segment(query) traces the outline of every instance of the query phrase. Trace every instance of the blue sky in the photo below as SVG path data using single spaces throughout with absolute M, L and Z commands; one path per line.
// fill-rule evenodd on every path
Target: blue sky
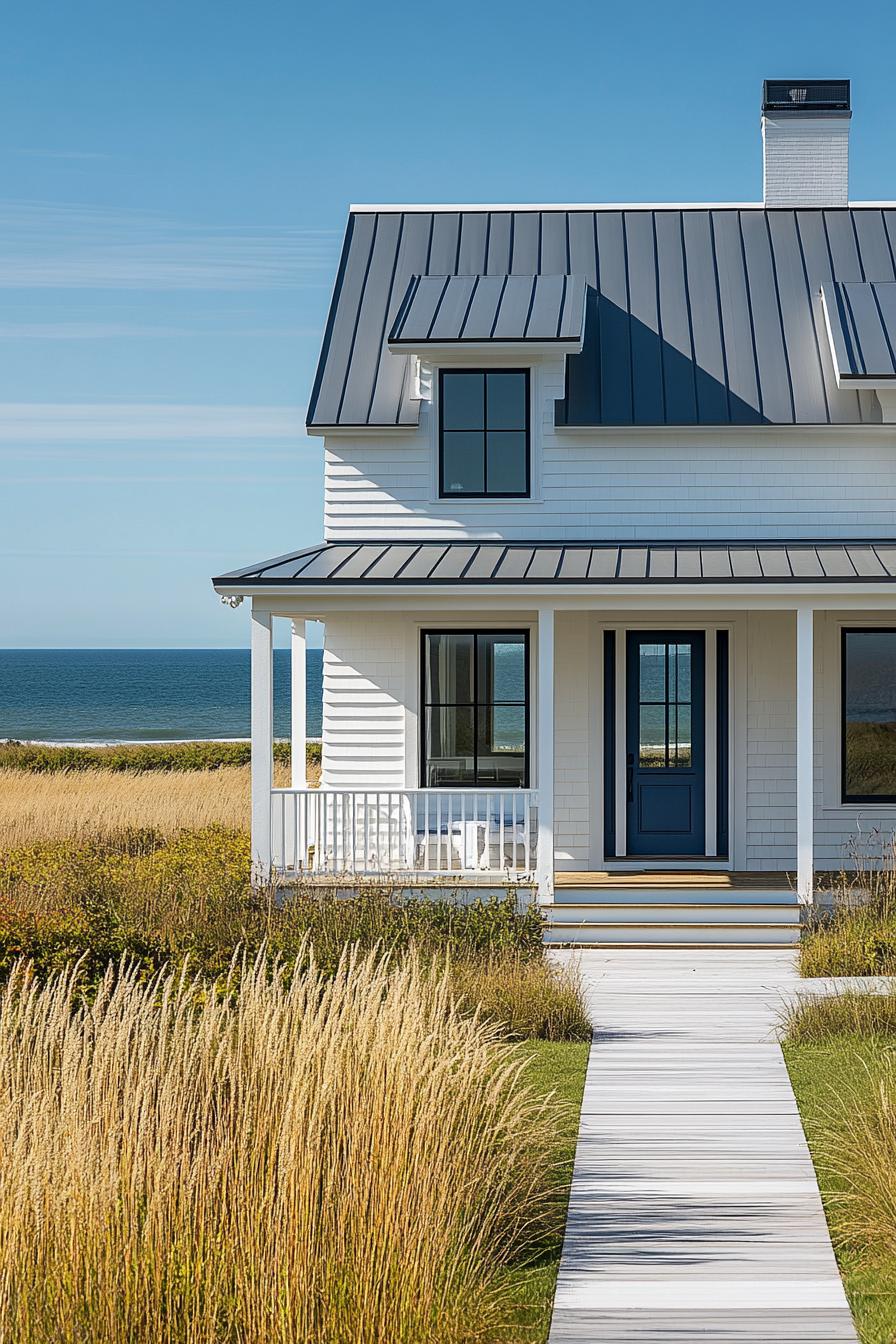
M 215 572 L 313 543 L 321 537 L 322 446 L 302 433 L 305 410 L 348 202 L 754 200 L 762 191 L 758 107 L 762 77 L 851 77 L 854 85 L 850 191 L 854 199 L 896 198 L 896 102 L 892 74 L 896 11 L 891 3 L 678 3 L 536 5 L 522 0 L 426 7 L 388 1 L 315 5 L 268 0 L 45 3 L 35 0 L 9 17 L 0 59 L 0 454 L 3 646 L 226 646 L 246 642 L 246 614 L 221 608 L 207 581 Z

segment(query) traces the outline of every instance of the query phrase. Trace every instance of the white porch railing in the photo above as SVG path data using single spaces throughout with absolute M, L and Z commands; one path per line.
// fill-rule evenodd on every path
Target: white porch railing
M 329 874 L 372 875 L 408 873 L 426 876 L 494 873 L 513 878 L 529 877 L 535 872 L 537 853 L 537 804 L 535 790 L 505 790 L 423 789 L 372 791 L 344 791 L 325 789 L 272 789 L 271 794 L 271 855 L 274 872 L 312 876 Z

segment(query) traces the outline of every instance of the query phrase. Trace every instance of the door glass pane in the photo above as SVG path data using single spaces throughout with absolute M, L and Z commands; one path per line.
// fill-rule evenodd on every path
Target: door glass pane
M 844 706 L 844 791 L 847 798 L 896 798 L 896 631 L 868 631 L 848 631 L 844 638 L 843 694 Z
M 473 741 L 473 707 L 442 706 L 425 709 L 426 759 L 426 787 L 438 787 L 448 784 L 471 784 L 475 783 Z
M 640 705 L 639 718 L 639 767 L 644 768 L 666 767 L 666 710 L 664 705 Z
M 484 437 L 480 432 L 445 432 L 443 436 L 442 488 L 444 494 L 483 494 L 485 488 Z
M 488 432 L 487 437 L 487 486 L 490 494 L 525 494 L 527 486 L 527 449 L 525 433 L 507 432 Z
M 442 426 L 444 430 L 483 430 L 485 426 L 484 391 L 484 376 L 480 373 L 447 372 L 443 375 L 441 388 L 442 402 Z
M 474 698 L 473 681 L 473 633 L 450 632 L 427 635 L 425 700 L 430 703 L 454 703 L 471 704 Z
M 519 635 L 479 634 L 478 639 L 478 695 L 480 703 L 492 702 L 525 701 L 526 670 L 525 642 Z
M 692 649 L 689 643 L 670 645 L 670 655 L 674 655 L 671 660 L 676 670 L 675 689 L 672 688 L 670 676 L 670 699 L 676 700 L 681 703 L 690 703 L 691 697 L 691 659 Z
M 639 645 L 639 698 L 642 703 L 647 702 L 660 703 L 664 701 L 665 695 L 666 646 L 662 644 L 645 644 Z
M 691 723 L 691 707 L 684 705 L 670 706 L 669 715 L 670 736 L 669 747 L 669 765 L 681 768 L 690 768 L 692 761 Z
M 524 431 L 526 427 L 526 375 L 518 372 L 496 372 L 487 374 L 487 428 L 491 430 L 515 430 Z
M 487 787 L 522 787 L 525 779 L 525 734 L 526 718 L 524 705 L 507 705 L 487 706 L 481 705 L 478 710 L 478 782 Z

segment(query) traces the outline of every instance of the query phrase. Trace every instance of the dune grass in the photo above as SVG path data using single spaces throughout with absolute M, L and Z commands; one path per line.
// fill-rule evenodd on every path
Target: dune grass
M 34 773 L 52 773 L 100 770 L 122 773 L 143 773 L 149 771 L 194 771 L 249 766 L 251 754 L 249 742 L 203 740 L 180 742 L 125 743 L 109 746 L 74 745 L 58 746 L 11 740 L 0 741 L 0 769 L 12 769 Z M 275 764 L 290 766 L 290 743 L 276 740 L 272 746 Z M 319 770 L 321 759 L 321 743 L 309 742 L 306 747 L 308 771 Z
M 147 828 L 166 836 L 215 824 L 234 829 L 248 827 L 250 811 L 248 766 L 205 771 L 173 772 L 162 775 L 152 772 L 125 775 L 112 771 L 98 770 L 61 774 L 24 773 L 17 770 L 0 770 L 0 850 L 22 847 L 36 841 L 113 835 L 129 829 Z
M 65 1344 L 222 1344 L 259 1339 L 303 1343 L 543 1344 L 547 1339 L 591 1028 L 578 975 L 545 961 L 539 910 L 518 906 L 515 895 L 477 902 L 409 900 L 382 884 L 338 900 L 330 890 L 256 891 L 249 885 L 248 769 L 221 758 L 142 766 L 137 757 L 15 761 L 0 753 L 0 901 L 0 1340 Z
M 876 1041 L 892 1041 L 896 1046 L 896 991 L 880 993 L 846 990 L 836 993 L 817 995 L 800 995 L 786 1007 L 783 1017 L 783 1028 L 787 1042 L 793 1045 L 818 1045 L 842 1037 Z
M 212 979 L 226 972 L 236 949 L 267 950 L 292 962 L 307 939 L 312 939 L 319 966 L 333 974 L 347 944 L 399 953 L 412 948 L 428 959 L 449 955 L 456 991 L 466 1005 L 481 1006 L 515 1038 L 587 1039 L 590 1030 L 583 992 L 574 971 L 551 964 L 544 957 L 540 909 L 519 904 L 515 893 L 468 902 L 450 894 L 439 900 L 409 899 L 387 885 L 370 885 L 351 898 L 338 898 L 330 888 L 278 892 L 251 888 L 250 853 L 246 832 L 212 827 L 165 837 L 148 830 L 124 832 L 98 840 L 49 841 L 0 854 L 0 977 L 22 955 L 45 975 L 83 958 L 83 975 L 93 983 L 122 956 L 138 961 L 148 975 L 167 963 L 188 960 L 195 970 Z
M 563 1216 L 545 1236 L 540 1247 L 536 1247 L 531 1262 L 511 1268 L 508 1274 L 508 1287 L 512 1303 L 508 1340 L 516 1344 L 546 1344 L 562 1246 L 563 1231 L 572 1175 L 589 1048 L 588 1044 L 569 1041 L 530 1040 L 518 1046 L 519 1056 L 526 1062 L 521 1080 L 539 1095 L 559 1103 L 553 1131 L 553 1163 L 548 1174 Z
M 207 1344 L 221 1340 L 261 1340 L 296 1344 L 374 1344 L 544 1338 L 545 1281 L 521 1304 L 514 1280 L 558 1244 L 564 1209 L 562 1125 L 572 1130 L 567 1107 L 526 1082 L 527 1059 L 493 1026 L 454 1007 L 448 978 L 411 955 L 396 962 L 347 952 L 336 974 L 326 978 L 308 961 L 288 977 L 262 960 L 244 968 L 237 991 L 206 992 L 201 984 L 167 973 L 143 983 L 136 972 L 108 976 L 90 1007 L 80 1001 L 73 971 L 38 984 L 17 968 L 0 994 L 0 1314 L 6 1336 L 22 1343 Z M 534 1320 L 523 1335 L 513 1325 L 527 1309 Z
M 892 833 L 873 828 L 856 837 L 847 847 L 847 860 L 843 871 L 829 879 L 829 887 L 804 930 L 800 946 L 800 970 L 802 975 L 812 977 L 885 975 L 896 974 L 896 839 Z
M 42 840 L 114 836 L 128 829 L 150 829 L 164 836 L 217 824 L 229 828 L 248 829 L 250 814 L 249 744 L 208 742 L 62 748 L 7 742 L 0 744 L 0 850 L 27 845 Z M 290 784 L 289 745 L 278 742 L 275 753 L 274 785 L 284 787 Z M 320 779 L 320 744 L 308 744 L 307 782 L 314 787 Z
M 863 1344 L 891 1344 L 896 1337 L 896 994 L 848 993 L 799 1000 L 786 1014 L 784 1052 L 816 1170 L 844 1284 Z

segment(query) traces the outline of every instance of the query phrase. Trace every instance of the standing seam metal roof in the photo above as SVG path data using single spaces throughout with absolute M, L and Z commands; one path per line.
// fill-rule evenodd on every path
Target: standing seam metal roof
M 841 378 L 860 380 L 896 379 L 896 282 L 839 282 L 821 287 L 833 345 L 834 359 Z
M 824 542 L 606 543 L 349 542 L 324 544 L 220 576 L 212 582 L 221 587 L 361 583 L 369 585 L 454 583 L 459 585 L 564 583 L 577 584 L 633 583 L 758 582 L 785 583 L 804 581 L 852 582 L 896 580 L 896 539 L 887 541 Z
M 555 406 L 558 426 L 629 425 L 879 423 L 878 401 L 869 390 L 837 389 L 820 292 L 823 284 L 896 280 L 896 209 L 862 206 L 842 209 L 775 209 L 751 208 L 371 211 L 351 213 L 309 409 L 308 427 L 416 425 L 420 404 L 411 399 L 407 355 L 388 350 L 388 337 L 414 277 L 582 276 L 587 284 L 584 349 L 568 358 L 565 397 Z
M 456 276 L 413 276 L 389 336 L 389 345 L 417 346 L 449 342 L 542 343 L 581 343 L 584 324 L 586 282 L 583 276 L 551 275 L 517 276 L 460 275 Z

